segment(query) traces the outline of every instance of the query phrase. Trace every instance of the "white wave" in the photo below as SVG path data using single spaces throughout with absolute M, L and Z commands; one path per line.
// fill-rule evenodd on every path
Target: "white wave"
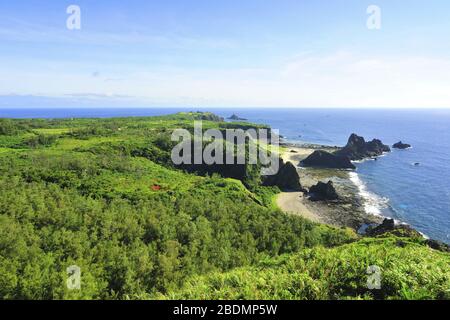
M 360 160 L 352 160 L 351 162 L 354 164 L 358 164 L 363 163 L 367 161 L 375 161 L 379 158 L 385 157 L 390 153 L 388 152 L 383 152 L 383 153 L 377 156 L 364 158 Z
M 431 239 L 429 236 L 422 232 L 417 230 L 418 229 L 414 229 L 420 233 L 418 234 L 421 234 L 422 235 L 424 239 L 429 240 Z
M 389 199 L 385 197 L 381 197 L 373 193 L 368 190 L 366 184 L 360 179 L 359 175 L 355 172 L 349 172 L 350 179 L 354 185 L 358 188 L 359 195 L 362 196 L 364 209 L 367 214 L 377 215 L 378 216 L 382 216 L 382 210 L 388 208 Z

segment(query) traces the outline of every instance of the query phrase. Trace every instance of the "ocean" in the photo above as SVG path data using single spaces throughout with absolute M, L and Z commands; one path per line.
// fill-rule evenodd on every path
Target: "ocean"
M 352 132 L 370 139 L 377 138 L 390 145 L 401 140 L 412 145 L 412 149 L 396 150 L 383 156 L 377 161 L 364 161 L 356 164 L 357 170 L 351 174 L 351 179 L 358 187 L 361 195 L 365 200 L 365 207 L 367 211 L 389 217 L 411 225 L 428 237 L 450 243 L 450 110 L 424 109 L 302 109 L 228 109 L 207 109 L 222 116 L 227 117 L 234 113 L 252 122 L 268 124 L 291 142 L 307 142 L 335 146 L 344 146 Z M 178 108 L 126 109 L 101 108 L 95 109 L 0 109 L 0 117 L 19 118 L 51 118 L 96 117 L 148 116 L 166 114 L 187 110 Z M 190 110 L 207 110 L 203 108 L 191 108 Z

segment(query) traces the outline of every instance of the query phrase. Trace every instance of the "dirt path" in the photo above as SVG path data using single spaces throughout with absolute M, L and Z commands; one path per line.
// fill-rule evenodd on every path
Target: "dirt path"
M 314 213 L 305 206 L 303 202 L 304 198 L 303 197 L 303 193 L 299 192 L 282 192 L 277 197 L 276 202 L 279 208 L 285 212 L 288 213 L 301 216 L 315 222 L 322 222 L 322 219 L 318 215 Z

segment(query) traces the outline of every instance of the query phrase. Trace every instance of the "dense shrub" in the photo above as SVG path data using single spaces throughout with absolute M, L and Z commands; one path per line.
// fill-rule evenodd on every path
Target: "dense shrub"
M 450 299 L 450 256 L 408 240 L 393 238 L 364 240 L 332 249 L 317 248 L 302 250 L 302 252 L 275 259 L 269 259 L 256 266 L 236 269 L 228 273 L 213 273 L 206 276 L 196 276 L 186 281 L 183 288 L 175 290 L 165 296 L 157 295 L 153 297 L 167 299 L 291 299 L 299 300 L 326 299 Z M 369 289 L 367 284 L 368 278 L 367 267 L 373 265 L 379 266 L 381 284 L 380 289 Z
M 39 135 L 35 135 L 27 139 L 24 144 L 29 147 L 31 148 L 35 148 L 49 146 L 53 144 L 56 141 L 57 137 L 52 135 L 48 135 L 40 134 Z

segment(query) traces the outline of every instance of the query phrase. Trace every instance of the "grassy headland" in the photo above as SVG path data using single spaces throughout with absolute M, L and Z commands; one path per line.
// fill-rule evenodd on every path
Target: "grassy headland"
M 274 205 L 274 197 L 281 191 L 276 187 L 262 187 L 259 171 L 247 165 L 242 174 L 211 172 L 207 169 L 174 167 L 169 155 L 175 143 L 170 140 L 171 130 L 179 128 L 193 129 L 193 120 L 203 120 L 203 129 L 251 128 L 260 126 L 246 123 L 225 123 L 210 113 L 182 113 L 169 116 L 103 119 L 0 120 L 0 297 L 6 299 L 136 299 L 159 298 L 265 298 L 269 299 L 358 298 L 448 298 L 450 287 L 450 255 L 426 247 L 421 239 L 398 235 L 383 235 L 376 239 L 361 239 L 350 229 L 333 227 L 312 222 L 301 217 L 284 213 Z M 365 284 L 367 266 L 377 264 L 383 271 L 382 290 L 368 290 Z M 80 266 L 82 274 L 81 290 L 70 290 L 66 288 L 67 268 L 72 265 Z

